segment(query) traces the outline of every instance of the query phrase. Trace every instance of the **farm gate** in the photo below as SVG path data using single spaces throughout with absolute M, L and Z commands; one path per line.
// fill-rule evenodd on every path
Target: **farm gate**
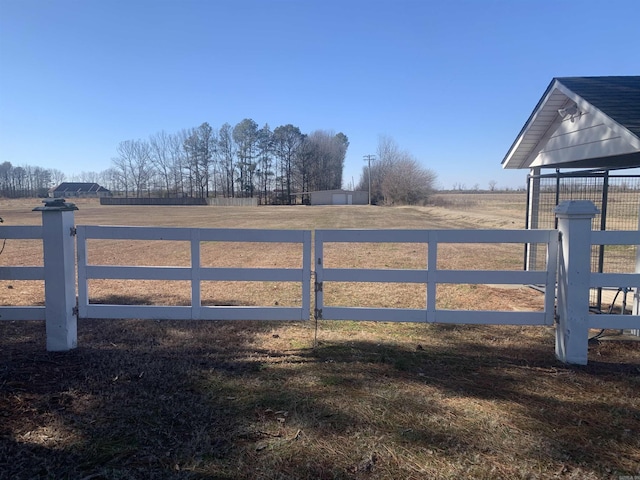
M 558 233 L 554 230 L 526 231 L 522 230 L 319 230 L 315 232 L 316 314 L 319 318 L 339 320 L 363 320 L 444 323 L 534 325 L 553 325 L 558 238 Z M 541 284 L 546 286 L 544 311 L 479 311 L 440 309 L 436 308 L 436 289 L 443 284 L 481 284 L 518 285 Z M 546 264 L 543 269 L 536 271 L 475 270 L 455 270 L 438 268 L 438 244 L 526 243 L 541 244 L 545 249 Z M 332 243 L 405 243 L 424 244 L 427 248 L 423 269 L 350 269 L 326 267 L 325 245 Z M 326 282 L 357 282 L 410 283 L 423 284 L 425 289 L 426 309 L 342 307 L 324 305 L 324 290 Z
M 565 202 L 556 208 L 559 230 L 316 230 L 312 246 L 312 231 L 294 231 L 144 227 L 74 226 L 73 206 L 57 200 L 40 209 L 43 216 L 42 227 L 0 227 L 0 238 L 43 238 L 44 267 L 0 267 L 0 280 L 45 280 L 45 307 L 0 307 L 0 320 L 46 320 L 48 350 L 68 350 L 77 346 L 77 318 L 203 319 L 208 320 L 309 320 L 311 279 L 315 273 L 315 318 L 319 320 L 357 320 L 475 324 L 556 325 L 556 355 L 564 362 L 586 364 L 589 328 L 640 329 L 637 287 L 640 283 L 640 273 L 591 273 L 589 266 L 592 245 L 611 245 L 634 246 L 640 244 L 640 230 L 591 232 L 591 223 L 597 211 L 593 203 L 586 201 Z M 545 285 L 544 311 L 488 311 L 439 309 L 436 305 L 436 289 L 442 284 L 462 284 Z M 545 266 L 537 270 L 455 270 L 438 268 L 438 251 L 441 244 L 460 244 L 504 243 L 537 245 L 545 251 Z M 185 306 L 96 304 L 90 302 L 89 281 L 98 279 L 171 280 L 189 281 L 191 285 L 191 305 Z M 191 264 L 186 267 L 101 265 L 90 264 L 86 243 L 109 240 L 153 241 L 162 240 L 185 242 L 189 245 Z M 295 243 L 301 245 L 302 261 L 298 268 L 218 268 L 201 266 L 200 258 L 202 242 L 255 242 L 268 244 Z M 414 269 L 333 268 L 327 266 L 326 246 L 338 243 L 417 243 L 427 247 L 423 267 Z M 269 306 L 203 306 L 201 296 L 202 281 L 252 281 L 294 282 L 300 285 L 300 305 L 293 307 Z M 425 307 L 420 309 L 335 306 L 325 304 L 326 285 L 334 282 L 424 284 Z M 635 289 L 635 310 L 633 315 L 588 315 L 589 289 L 614 286 Z M 312 271 L 311 253 L 313 245 L 315 252 Z M 636 260 L 636 272 L 640 272 L 640 259 Z M 79 284 L 76 306 L 76 279 Z
M 311 232 L 292 230 L 251 230 L 108 226 L 77 226 L 78 267 L 78 313 L 81 318 L 107 318 L 226 320 L 308 320 L 310 308 L 310 294 Z M 87 241 L 93 240 L 173 241 L 189 242 L 191 265 L 186 267 L 148 266 L 113 266 L 88 264 Z M 88 282 L 92 279 L 129 279 L 142 280 L 189 281 L 191 285 L 191 306 L 119 305 L 90 304 Z M 300 268 L 218 268 L 201 266 L 201 242 L 236 242 L 268 244 L 285 244 L 296 243 L 302 245 L 302 260 Z M 203 281 L 224 281 L 245 282 L 249 281 L 294 282 L 301 284 L 300 296 L 301 304 L 296 307 L 272 306 L 203 306 L 201 299 L 201 285 Z

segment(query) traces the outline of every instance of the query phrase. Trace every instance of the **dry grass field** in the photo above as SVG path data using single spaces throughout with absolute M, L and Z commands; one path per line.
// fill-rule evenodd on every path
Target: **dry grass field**
M 43 322 L 0 322 L 0 478 L 144 479 L 149 478 L 210 479 L 383 479 L 536 478 L 613 479 L 640 474 L 640 343 L 594 342 L 590 347 L 588 367 L 569 367 L 554 360 L 552 330 L 537 327 L 459 326 L 359 322 L 212 322 L 79 319 L 77 349 L 67 353 L 46 353 Z M 524 194 L 444 196 L 431 207 L 269 207 L 251 208 L 177 207 L 103 207 L 91 200 L 77 201 L 76 224 L 305 229 L 328 228 L 522 228 L 524 215 Z M 437 291 L 439 308 L 516 310 L 541 308 L 541 295 L 529 288 L 506 289 L 488 285 L 461 285 Z M 89 244 L 89 260 L 95 264 L 189 265 L 189 249 L 178 242 L 97 242 Z M 419 245 L 332 245 L 326 249 L 328 266 L 420 268 L 427 252 Z M 177 282 L 101 282 L 90 284 L 91 302 L 182 304 L 189 302 L 188 287 Z M 228 244 L 203 244 L 203 266 L 299 266 L 300 248 L 265 248 Z M 300 294 L 296 289 L 257 282 L 239 285 L 231 283 L 204 286 L 204 304 L 297 305 Z M 523 251 L 519 246 L 470 244 L 461 250 L 449 244 L 439 249 L 441 268 L 521 268 Z M 384 288 L 366 284 L 362 289 L 347 284 L 324 293 L 331 304 L 424 307 L 424 290 L 393 285 Z M 41 304 L 43 287 L 37 282 L 0 282 L 0 305 Z M 0 265 L 38 265 L 42 260 L 40 243 L 7 241 L 0 258 Z M 0 215 L 8 225 L 40 224 L 40 214 L 32 211 L 38 200 L 0 201 Z

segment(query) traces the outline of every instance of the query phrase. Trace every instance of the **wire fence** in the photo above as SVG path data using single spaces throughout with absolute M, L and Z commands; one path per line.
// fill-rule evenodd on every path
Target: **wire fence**
M 612 174 L 607 170 L 576 172 L 556 172 L 552 174 L 532 175 L 528 177 L 528 203 L 526 223 L 527 228 L 552 229 L 557 227 L 557 220 L 554 213 L 555 206 L 567 200 L 588 200 L 594 203 L 599 211 L 592 223 L 592 230 L 635 230 L 639 228 L 640 208 L 640 175 L 624 175 Z M 591 254 L 591 272 L 610 272 L 631 273 L 635 271 L 637 246 L 593 246 Z M 525 254 L 526 268 L 534 270 L 544 268 L 543 245 L 528 245 Z M 602 289 L 593 289 L 590 300 L 595 309 L 600 310 L 610 302 L 603 298 Z

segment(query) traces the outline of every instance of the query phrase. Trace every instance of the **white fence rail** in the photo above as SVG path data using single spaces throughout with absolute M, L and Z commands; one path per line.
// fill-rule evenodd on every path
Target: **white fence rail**
M 5 320 L 45 320 L 45 306 L 0 306 L 0 321 Z M 44 266 L 0 266 L 0 280 L 13 280 L 17 281 L 28 280 L 44 280 Z M 42 240 L 42 226 L 0 226 L 0 239 L 15 239 Z
M 594 288 L 603 287 L 623 288 L 634 293 L 637 299 L 638 293 L 636 290 L 640 284 L 640 273 L 591 273 L 590 278 L 590 287 Z M 590 328 L 623 329 L 636 329 L 640 328 L 640 317 L 635 307 L 635 315 L 613 314 L 590 315 L 588 324 Z M 591 234 L 591 245 L 624 245 L 633 246 L 640 245 L 640 231 L 593 231 Z M 640 251 L 636 267 L 636 272 L 640 271 Z
M 308 320 L 310 309 L 310 288 L 311 232 L 292 230 L 256 230 L 102 226 L 77 226 L 78 275 L 78 309 L 80 318 L 194 319 L 215 320 Z M 91 265 L 87 263 L 87 243 L 88 239 L 145 241 L 152 240 L 186 241 L 190 243 L 191 265 L 187 267 L 168 267 Z M 118 305 L 90 304 L 88 283 L 91 279 L 180 280 L 191 281 L 191 306 Z M 224 268 L 202 267 L 200 260 L 201 242 L 302 243 L 302 268 Z M 201 281 L 255 281 L 296 282 L 301 284 L 301 305 L 297 307 L 248 306 L 202 306 L 201 301 Z
M 449 323 L 530 325 L 552 325 L 554 321 L 554 299 L 556 275 L 558 232 L 554 230 L 345 230 L 317 230 L 315 237 L 316 299 L 316 312 L 322 319 Z M 439 243 L 538 243 L 547 245 L 547 267 L 545 271 L 461 270 L 437 269 Z M 436 305 L 436 289 L 438 284 L 495 284 L 514 285 L 536 284 L 545 286 L 544 311 L 477 311 L 438 309 Z M 325 267 L 324 245 L 328 243 L 420 243 L 428 245 L 423 269 L 346 269 Z M 426 308 L 420 309 L 341 307 L 326 305 L 324 298 L 325 282 L 377 282 L 426 284 Z

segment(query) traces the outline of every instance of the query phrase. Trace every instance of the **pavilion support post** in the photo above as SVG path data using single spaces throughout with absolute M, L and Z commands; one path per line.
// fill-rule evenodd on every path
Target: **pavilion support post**
M 640 315 L 640 288 L 637 286 L 634 290 L 633 313 L 635 315 Z M 640 274 L 640 244 L 636 248 L 636 261 L 635 272 Z M 627 333 L 638 336 L 640 337 L 640 329 L 630 329 Z M 638 229 L 640 232 L 640 212 L 639 210 Z
M 540 184 L 540 175 L 541 171 L 540 167 L 531 168 L 528 180 L 528 194 L 527 203 L 528 207 L 527 214 L 527 229 L 538 229 L 539 227 Z M 538 258 L 538 245 L 534 244 L 527 244 L 526 261 L 526 271 L 536 270 L 536 266 Z

